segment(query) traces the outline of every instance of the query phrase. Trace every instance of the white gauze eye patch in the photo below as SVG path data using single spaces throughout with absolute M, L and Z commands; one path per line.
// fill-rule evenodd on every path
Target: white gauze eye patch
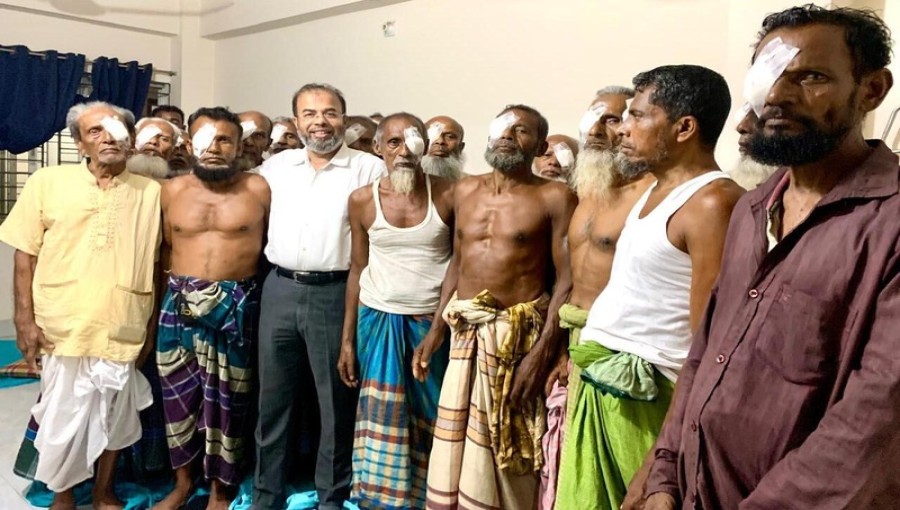
M 599 104 L 591 107 L 584 113 L 579 123 L 579 131 L 583 139 L 587 135 L 594 126 L 606 112 L 606 104 Z
M 767 96 L 770 90 L 789 64 L 799 52 L 799 48 L 783 42 L 780 37 L 776 37 L 761 50 L 747 74 L 744 84 L 744 98 L 749 103 L 756 114 L 760 117 Z
M 570 148 L 565 144 L 560 142 L 553 145 L 552 149 L 557 160 L 562 168 L 571 168 L 575 161 L 574 155 Z
M 161 129 L 155 125 L 149 125 L 138 132 L 135 141 L 135 147 L 137 150 L 141 150 L 143 146 L 151 140 L 158 135 L 162 133 Z
M 200 158 L 207 150 L 212 143 L 216 136 L 217 132 L 216 128 L 211 124 L 208 123 L 201 127 L 193 136 L 191 140 L 193 153 L 196 158 Z
M 493 146 L 498 139 L 500 139 L 507 130 L 518 121 L 518 117 L 513 111 L 509 111 L 496 118 L 490 123 L 489 130 L 489 138 L 488 145 Z
M 439 122 L 435 122 L 429 127 L 427 132 L 429 140 L 432 142 L 436 141 L 439 137 L 443 134 L 445 126 Z
M 734 113 L 734 122 L 739 124 L 751 111 L 752 107 L 749 103 L 745 103 Z
M 356 142 L 366 131 L 365 127 L 358 123 L 350 125 L 345 131 L 344 140 L 346 145 L 350 145 Z
M 287 132 L 287 127 L 282 124 L 276 124 L 273 128 L 273 130 L 270 138 L 272 143 L 278 143 L 281 139 L 281 137 Z
M 176 137 L 175 146 L 175 147 L 179 147 L 183 145 L 184 145 L 184 136 L 183 134 Z
M 243 131 L 241 141 L 245 140 L 255 133 L 257 129 L 256 123 L 252 120 L 247 120 L 249 121 L 244 121 L 240 123 Z
M 424 141 L 416 127 L 410 126 L 404 130 L 405 144 L 411 153 L 412 153 L 417 157 L 421 157 L 424 152 L 425 146 Z
M 129 132 L 125 125 L 120 120 L 107 116 L 100 121 L 102 126 L 110 135 L 114 139 L 119 142 L 123 142 L 129 139 Z
M 623 123 L 629 118 L 630 114 L 629 115 L 630 106 L 633 102 L 633 98 L 630 98 L 626 100 L 625 110 L 624 110 L 622 115 L 621 120 Z

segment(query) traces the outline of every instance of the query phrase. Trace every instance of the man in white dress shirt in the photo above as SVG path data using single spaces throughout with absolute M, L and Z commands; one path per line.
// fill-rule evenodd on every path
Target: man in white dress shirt
M 337 370 L 340 352 L 346 283 L 350 262 L 350 230 L 347 207 L 349 195 L 353 190 L 371 183 L 385 172 L 384 162 L 377 157 L 346 147 L 344 141 L 346 103 L 340 91 L 328 84 L 306 84 L 294 94 L 293 105 L 298 132 L 306 148 L 281 152 L 266 161 L 261 171 L 273 192 L 266 255 L 274 267 L 265 282 L 262 296 L 259 338 L 259 376 L 260 388 L 259 419 L 256 432 L 257 458 L 253 502 L 256 509 L 284 508 L 285 459 L 292 446 L 288 444 L 291 410 L 296 394 L 300 392 L 304 410 L 316 405 L 313 399 L 317 398 L 321 419 L 321 430 L 315 480 L 321 510 L 339 509 L 349 497 L 352 447 L 357 398 L 356 390 L 343 384 Z M 316 388 L 299 388 L 300 372 L 311 369 Z

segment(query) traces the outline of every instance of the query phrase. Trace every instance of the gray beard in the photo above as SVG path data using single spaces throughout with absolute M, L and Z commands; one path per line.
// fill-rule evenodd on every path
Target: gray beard
M 168 162 L 163 158 L 140 153 L 132 156 L 126 161 L 126 170 L 132 173 L 155 179 L 164 179 L 170 176 L 170 168 Z
M 570 186 L 580 198 L 597 198 L 602 200 L 608 198 L 613 185 L 624 178 L 616 166 L 616 158 L 613 150 L 582 149 L 577 156 L 575 168 L 569 176 Z
M 344 140 L 343 135 L 339 135 L 335 133 L 332 137 L 324 140 L 313 140 L 302 134 L 299 136 L 302 141 L 304 146 L 310 151 L 317 154 L 328 154 L 335 151 L 343 144 Z
M 446 157 L 426 156 L 422 157 L 422 167 L 426 174 L 445 178 L 454 181 L 459 180 L 462 176 L 462 169 L 464 165 L 464 157 L 460 155 L 452 154 Z
M 389 174 L 389 176 L 393 190 L 398 193 L 405 195 L 411 194 L 415 188 L 416 178 L 416 170 L 414 169 L 404 167 L 400 168 L 395 167 Z
M 779 167 L 762 164 L 757 162 L 748 156 L 742 156 L 734 169 L 729 173 L 733 180 L 742 187 L 748 190 L 753 190 L 769 178 Z
M 495 152 L 493 148 L 488 147 L 485 152 L 484 157 L 489 166 L 502 172 L 509 172 L 521 166 L 530 166 L 530 163 L 526 157 L 525 153 L 521 149 L 517 149 L 515 153 L 501 153 Z

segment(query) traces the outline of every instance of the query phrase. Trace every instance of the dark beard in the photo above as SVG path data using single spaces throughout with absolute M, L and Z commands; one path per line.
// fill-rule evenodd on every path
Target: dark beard
M 505 172 L 509 172 L 526 165 L 529 169 L 533 160 L 529 161 L 523 150 L 517 148 L 515 153 L 500 153 L 494 152 L 494 148 L 488 147 L 484 156 L 487 163 L 493 168 Z
M 821 128 L 812 120 L 804 117 L 789 117 L 802 125 L 807 129 L 798 135 L 786 135 L 778 132 L 768 137 L 764 132 L 764 121 L 759 122 L 755 131 L 751 136 L 747 148 L 747 153 L 753 160 L 765 165 L 780 166 L 796 166 L 815 162 L 820 160 L 832 153 L 851 130 L 851 125 L 847 122 L 842 122 L 828 131 Z
M 227 166 L 223 167 L 218 167 L 208 168 L 195 161 L 193 165 L 193 173 L 202 181 L 209 183 L 217 183 L 227 181 L 229 180 L 241 172 L 240 167 L 234 162 Z

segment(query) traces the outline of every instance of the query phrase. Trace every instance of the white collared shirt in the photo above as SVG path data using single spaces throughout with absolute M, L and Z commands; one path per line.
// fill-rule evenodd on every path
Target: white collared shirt
M 370 154 L 352 149 L 344 145 L 326 166 L 316 171 L 309 162 L 306 149 L 285 150 L 264 162 L 260 173 L 267 181 L 271 190 L 271 205 L 267 244 L 265 254 L 271 263 L 289 270 L 302 271 L 332 271 L 349 269 L 351 248 L 348 201 L 351 192 L 376 180 L 386 171 L 384 161 Z

